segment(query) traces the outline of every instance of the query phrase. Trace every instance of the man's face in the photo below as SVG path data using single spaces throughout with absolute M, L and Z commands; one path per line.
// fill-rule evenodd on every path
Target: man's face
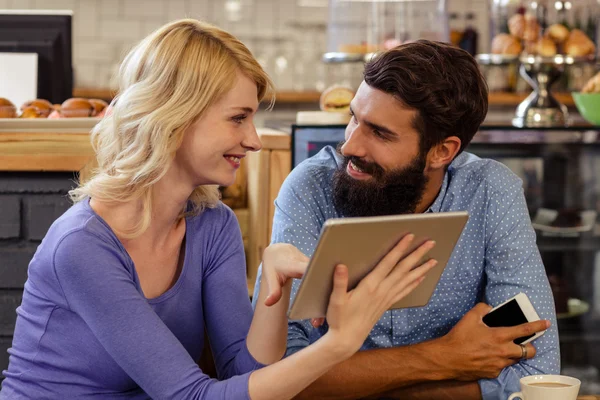
M 335 172 L 333 189 L 335 206 L 343 216 L 365 216 L 413 213 L 422 198 L 425 191 L 428 179 L 425 173 L 427 161 L 425 155 L 419 152 L 419 134 L 411 125 L 417 111 L 404 108 L 401 103 L 390 95 L 370 87 L 363 82 L 351 104 L 352 119 L 346 128 L 345 141 L 337 150 L 345 158 L 341 168 Z

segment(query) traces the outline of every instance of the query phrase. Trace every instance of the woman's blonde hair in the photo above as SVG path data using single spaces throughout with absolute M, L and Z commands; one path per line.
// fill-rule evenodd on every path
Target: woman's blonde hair
M 95 151 L 98 165 L 90 179 L 69 192 L 71 199 L 77 202 L 89 197 L 108 202 L 122 202 L 134 199 L 142 199 L 143 217 L 131 231 L 120 233 L 127 237 L 135 237 L 147 229 L 151 222 L 153 185 L 165 175 L 176 152 L 182 142 L 184 132 L 212 105 L 233 87 L 237 71 L 241 72 L 256 82 L 259 102 L 268 92 L 273 93 L 273 84 L 246 46 L 230 34 L 209 24 L 191 19 L 184 19 L 167 24 L 144 39 L 126 56 L 119 70 L 119 93 L 112 103 L 112 112 L 101 120 L 91 132 L 92 145 Z M 196 187 L 189 199 L 193 206 L 191 213 L 198 214 L 206 207 L 214 207 L 219 201 L 218 186 L 211 185 Z

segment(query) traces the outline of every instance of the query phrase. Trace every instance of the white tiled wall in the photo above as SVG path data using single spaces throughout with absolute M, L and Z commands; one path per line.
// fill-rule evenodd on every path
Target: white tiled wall
M 74 35 L 73 54 L 77 87 L 106 88 L 113 86 L 112 76 L 120 61 L 133 44 L 166 22 L 179 18 L 190 17 L 205 20 L 226 29 L 240 38 L 263 64 L 280 90 L 308 90 L 321 89 L 334 81 L 344 80 L 360 71 L 360 66 L 345 65 L 325 66 L 320 61 L 320 55 L 326 51 L 326 36 L 327 8 L 314 6 L 327 4 L 326 0 L 99 0 L 0 0 L 0 8 L 25 9 L 69 9 L 74 11 L 73 30 Z M 459 12 L 474 11 L 477 17 L 477 25 L 481 35 L 480 46 L 487 46 L 487 0 L 449 0 L 449 10 Z M 298 4 L 308 4 L 313 6 L 302 6 Z

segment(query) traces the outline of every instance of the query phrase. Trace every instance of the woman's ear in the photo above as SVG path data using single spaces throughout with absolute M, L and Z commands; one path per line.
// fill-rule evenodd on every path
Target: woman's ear
M 450 136 L 441 143 L 432 147 L 428 154 L 428 165 L 430 169 L 439 169 L 446 168 L 451 163 L 458 153 L 461 147 L 461 139 L 455 136 Z

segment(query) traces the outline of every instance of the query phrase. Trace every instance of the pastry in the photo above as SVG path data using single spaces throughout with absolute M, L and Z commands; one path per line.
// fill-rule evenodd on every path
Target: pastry
M 540 31 L 540 26 L 537 20 L 534 16 L 526 15 L 524 18 L 524 29 L 522 38 L 526 41 L 532 42 L 536 42 L 538 39 Z
M 95 110 L 93 105 L 89 100 L 82 98 L 70 98 L 61 104 L 59 112 L 62 118 L 81 118 L 93 116 Z
M 344 86 L 334 85 L 325 90 L 321 95 L 320 100 L 320 107 L 322 111 L 341 112 L 349 113 L 350 103 L 354 96 L 354 90 Z
M 586 83 L 583 87 L 581 91 L 583 93 L 600 93 L 600 72 L 598 72 L 588 81 Z
M 21 117 L 26 118 L 47 118 L 49 114 L 53 111 L 54 107 L 52 103 L 44 99 L 34 99 L 36 100 L 29 101 L 25 103 L 21 106 L 21 110 L 22 114 L 28 109 L 32 107 L 37 110 L 37 117 L 33 117 L 32 110 L 29 110 L 27 114 L 29 116 Z
M 17 112 L 16 108 L 13 103 L 9 100 L 4 98 L 0 98 L 0 118 L 13 118 L 17 117 Z
M 105 101 L 100 99 L 89 99 L 89 101 L 92 105 L 94 107 L 94 111 L 93 116 L 100 116 L 100 115 L 108 105 L 109 104 Z
M 37 107 L 31 106 L 27 106 L 29 107 L 22 108 L 22 112 L 19 118 L 28 118 L 26 119 L 33 118 L 47 118 L 47 115 L 42 114 L 42 113 Z
M 551 224 L 551 226 L 556 227 L 577 227 L 582 225 L 582 220 L 580 210 L 574 209 L 563 209 L 559 210 L 558 214 L 554 221 Z
M 575 57 L 585 56 L 590 55 L 595 53 L 596 49 L 594 44 L 588 37 L 584 32 L 578 29 L 573 29 L 570 33 L 567 39 L 564 43 L 564 50 L 566 54 Z
M 536 54 L 545 57 L 551 57 L 557 55 L 557 47 L 554 41 L 548 38 L 542 37 L 535 43 L 534 48 L 534 54 Z
M 569 36 L 569 30 L 564 25 L 560 24 L 554 24 L 547 28 L 545 35 L 556 43 L 559 44 L 563 43 Z
M 377 45 L 362 43 L 364 44 L 343 44 L 338 47 L 340 52 L 344 53 L 361 54 L 365 54 L 379 51 L 381 49 Z
M 518 38 L 509 34 L 501 33 L 494 37 L 491 45 L 492 49 L 492 53 L 497 54 L 514 55 L 518 55 L 522 52 L 523 48 Z

